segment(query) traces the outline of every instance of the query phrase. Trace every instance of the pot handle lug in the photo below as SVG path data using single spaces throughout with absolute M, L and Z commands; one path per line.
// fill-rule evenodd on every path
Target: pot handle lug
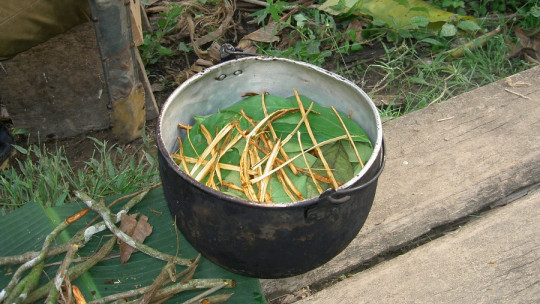
M 313 207 L 306 208 L 304 211 L 304 216 L 307 221 L 313 221 L 320 220 L 324 215 L 320 212 L 323 210 L 330 210 L 335 213 L 338 205 L 348 202 L 350 199 L 350 194 L 357 191 L 361 190 L 367 187 L 377 180 L 381 174 L 385 165 L 386 160 L 385 155 L 385 145 L 383 139 L 382 144 L 382 155 L 380 164 L 379 168 L 373 177 L 365 183 L 356 187 L 337 191 L 332 188 L 328 189 L 322 193 L 319 197 L 322 201 L 320 203 Z
M 383 139 L 382 144 L 382 153 L 381 162 L 379 167 L 377 171 L 373 177 L 365 183 L 355 187 L 341 190 L 333 191 L 334 192 L 329 194 L 325 195 L 327 200 L 332 204 L 341 204 L 347 202 L 350 198 L 349 194 L 359 191 L 369 186 L 378 179 L 382 172 L 385 165 L 386 160 L 385 153 L 385 145 Z M 320 196 L 323 197 L 324 193 Z

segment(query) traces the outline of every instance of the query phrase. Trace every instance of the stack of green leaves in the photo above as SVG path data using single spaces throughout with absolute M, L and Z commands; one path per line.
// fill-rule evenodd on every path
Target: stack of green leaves
M 195 124 L 191 126 L 178 126 L 188 130 L 187 135 L 183 140 L 179 139 L 180 150 L 172 156 L 182 169 L 200 182 L 229 195 L 260 202 L 291 202 L 315 197 L 328 188 L 340 186 L 348 181 L 361 170 L 373 151 L 372 144 L 362 128 L 350 118 L 334 109 L 322 106 L 303 96 L 299 96 L 295 90 L 295 95 L 288 98 L 272 95 L 257 95 L 245 98 L 229 107 L 207 116 L 195 116 Z

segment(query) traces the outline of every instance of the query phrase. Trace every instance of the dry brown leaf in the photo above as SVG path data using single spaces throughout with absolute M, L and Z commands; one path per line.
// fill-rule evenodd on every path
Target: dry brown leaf
M 277 42 L 281 39 L 275 35 L 279 34 L 279 30 L 277 26 L 277 23 L 271 21 L 268 25 L 253 32 L 243 37 L 242 39 L 247 39 L 258 42 L 267 42 L 265 43 Z
M 120 229 L 127 234 L 137 241 L 142 243 L 148 235 L 149 236 L 152 232 L 152 226 L 148 222 L 148 217 L 142 214 L 137 221 L 137 214 L 130 215 L 122 214 L 121 218 L 121 222 Z M 121 263 L 124 264 L 130 259 L 131 255 L 136 249 L 121 241 L 120 246 L 120 255 Z
M 514 57 L 522 54 L 527 61 L 539 64 L 540 62 L 540 32 L 534 33 L 535 32 L 526 31 L 518 27 L 514 27 L 514 29 L 516 36 L 520 41 L 519 45 L 514 44 L 510 42 L 506 42 L 510 45 L 510 51 L 507 57 Z
M 349 25 L 347 28 L 347 32 L 351 30 L 353 30 L 356 34 L 356 36 L 354 42 L 359 42 L 363 41 L 362 35 L 363 31 L 367 26 L 368 24 L 364 21 L 358 19 L 354 19 Z
M 244 50 L 246 52 L 256 52 L 257 49 L 253 42 L 265 42 L 267 43 L 280 41 L 280 39 L 277 35 L 282 31 L 279 29 L 278 24 L 272 20 L 266 26 L 259 29 L 243 37 L 238 44 L 237 48 Z

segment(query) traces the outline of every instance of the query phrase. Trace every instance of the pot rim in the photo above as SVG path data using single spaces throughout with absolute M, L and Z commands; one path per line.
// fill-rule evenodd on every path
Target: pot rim
M 303 62 L 285 58 L 262 56 L 254 56 L 252 57 L 246 57 L 225 62 L 215 65 L 191 77 L 174 90 L 172 94 L 168 97 L 162 108 L 158 118 L 156 134 L 158 150 L 161 153 L 168 166 L 172 167 L 174 171 L 191 184 L 203 191 L 209 192 L 216 196 L 226 198 L 227 201 L 249 207 L 258 208 L 301 208 L 312 205 L 318 202 L 321 196 L 326 195 L 329 190 L 325 191 L 321 195 L 307 199 L 292 202 L 273 204 L 266 204 L 252 201 L 229 195 L 202 184 L 184 172 L 180 168 L 172 159 L 163 140 L 161 128 L 164 114 L 176 98 L 186 87 L 204 77 L 215 70 L 227 65 L 232 65 L 238 62 L 249 61 L 280 61 L 303 66 L 304 67 L 330 76 L 338 80 L 343 82 L 359 93 L 368 103 L 376 122 L 377 133 L 373 151 L 369 159 L 359 173 L 354 176 L 348 181 L 333 191 L 331 191 L 339 195 L 339 190 L 344 190 L 351 187 L 364 176 L 371 167 L 377 165 L 380 169 L 384 158 L 383 154 L 378 164 L 374 164 L 380 154 L 385 152 L 382 149 L 383 142 L 382 127 L 382 122 L 376 106 L 368 95 L 359 87 L 349 80 L 337 74 L 314 65 Z

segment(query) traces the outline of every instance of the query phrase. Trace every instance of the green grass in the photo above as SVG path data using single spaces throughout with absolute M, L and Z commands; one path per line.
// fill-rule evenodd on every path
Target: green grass
M 94 142 L 95 151 L 91 158 L 85 161 L 82 168 L 74 169 L 67 158 L 63 147 L 57 147 L 50 152 L 44 145 L 31 145 L 27 148 L 16 146 L 19 153 L 24 156 L 8 169 L 0 172 L 0 207 L 0 213 L 3 214 L 31 202 L 36 202 L 47 207 L 52 207 L 72 202 L 76 199 L 72 193 L 75 190 L 83 191 L 94 197 L 103 197 L 133 192 L 159 182 L 156 157 L 148 153 L 149 147 L 148 139 L 144 142 L 134 154 L 127 154 L 121 147 L 90 137 Z
M 440 0 L 431 2 L 448 11 L 476 17 L 479 25 L 472 23 L 457 24 L 457 28 L 466 30 L 451 34 L 442 31 L 437 33 L 421 26 L 411 30 L 396 30 L 360 16 L 368 24 L 364 30 L 362 42 L 351 42 L 351 35 L 347 28 L 354 18 L 340 18 L 329 15 L 316 9 L 304 9 L 283 23 L 289 36 L 297 37 L 298 43 L 285 49 L 277 49 L 278 43 L 259 43 L 258 45 L 264 54 L 295 59 L 323 66 L 333 67 L 335 72 L 355 82 L 373 98 L 380 94 L 386 96 L 395 96 L 388 106 L 380 106 L 380 112 L 384 119 L 394 118 L 501 79 L 534 66 L 521 58 L 506 58 L 510 50 L 507 41 L 518 42 L 511 28 L 518 26 L 527 30 L 537 30 L 540 25 L 540 6 L 533 1 L 501 1 L 497 0 L 471 1 L 457 1 Z M 487 42 L 484 46 L 465 51 L 464 57 L 450 58 L 444 53 L 496 28 L 501 25 L 502 31 Z M 362 50 L 363 46 L 383 48 L 384 54 L 366 63 L 351 65 L 344 62 L 343 56 L 353 56 Z M 270 5 L 279 6 L 279 1 Z M 452 23 L 447 26 L 456 28 Z
M 434 58 L 426 58 L 419 54 L 419 47 L 414 45 L 410 46 L 406 44 L 400 47 L 386 48 L 386 56 L 367 66 L 357 68 L 364 71 L 363 78 L 369 73 L 377 73 L 383 76 L 385 85 L 396 95 L 394 105 L 399 98 L 406 100 L 396 106 L 391 105 L 381 109 L 381 116 L 394 118 L 437 102 L 441 102 L 449 98 L 469 91 L 529 68 L 534 65 L 518 59 L 509 59 L 505 57 L 508 48 L 502 36 L 495 36 L 485 46 L 466 53 L 462 59 L 446 61 L 444 56 L 438 56 Z M 381 84 L 374 89 L 381 88 Z

